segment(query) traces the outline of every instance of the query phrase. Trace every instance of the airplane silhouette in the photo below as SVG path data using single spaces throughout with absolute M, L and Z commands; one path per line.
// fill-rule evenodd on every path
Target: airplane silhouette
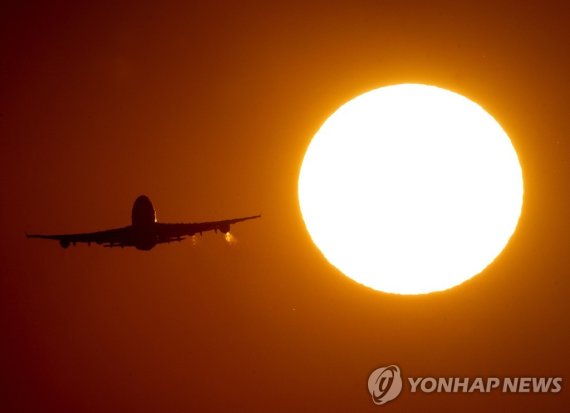
M 230 229 L 230 225 L 240 222 L 261 217 L 261 215 L 257 215 L 220 221 L 196 223 L 161 223 L 157 222 L 155 210 L 149 198 L 142 194 L 135 200 L 132 210 L 132 222 L 129 226 L 89 233 L 52 235 L 26 234 L 27 238 L 36 238 L 57 240 L 63 248 L 68 248 L 71 244 L 82 243 L 103 245 L 107 247 L 134 247 L 140 250 L 150 250 L 156 245 L 162 243 L 169 243 L 173 241 L 182 241 L 186 237 L 212 230 L 228 234 Z

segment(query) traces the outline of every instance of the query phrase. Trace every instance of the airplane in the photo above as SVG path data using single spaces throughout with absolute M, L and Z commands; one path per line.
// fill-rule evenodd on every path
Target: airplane
M 155 210 L 149 198 L 142 194 L 135 201 L 132 208 L 131 225 L 124 227 L 89 233 L 52 235 L 26 234 L 26 238 L 39 238 L 59 241 L 61 247 L 66 248 L 77 243 L 93 243 L 107 247 L 134 247 L 139 250 L 151 250 L 155 245 L 175 241 L 182 241 L 188 236 L 213 230 L 222 232 L 228 236 L 231 225 L 244 221 L 258 218 L 262 215 L 256 215 L 219 221 L 195 223 L 161 223 L 157 222 Z

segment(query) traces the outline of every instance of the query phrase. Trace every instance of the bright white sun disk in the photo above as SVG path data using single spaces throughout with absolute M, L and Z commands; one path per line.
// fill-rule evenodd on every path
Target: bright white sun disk
M 355 98 L 337 110 L 323 125 L 309 145 L 301 169 L 298 186 L 301 211 L 308 230 L 314 242 L 330 262 L 345 274 L 362 284 L 381 291 L 405 294 L 425 293 L 450 288 L 479 273 L 502 251 L 516 228 L 522 205 L 523 185 L 521 168 L 511 141 L 498 123 L 478 105 L 462 96 L 433 86 L 407 84 L 380 88 Z

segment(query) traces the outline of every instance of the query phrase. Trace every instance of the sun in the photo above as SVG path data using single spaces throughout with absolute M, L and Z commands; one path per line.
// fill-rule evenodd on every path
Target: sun
M 495 119 L 476 103 L 458 94 L 438 87 L 416 84 L 401 84 L 376 89 L 359 96 L 342 106 L 330 116 L 313 138 L 306 152 L 300 172 L 298 190 L 301 212 L 310 236 L 329 262 L 350 278 L 373 289 L 391 293 L 418 294 L 444 290 L 459 284 L 484 270 L 503 250 L 516 228 L 523 203 L 523 183 L 521 167 L 515 150 L 508 136 Z

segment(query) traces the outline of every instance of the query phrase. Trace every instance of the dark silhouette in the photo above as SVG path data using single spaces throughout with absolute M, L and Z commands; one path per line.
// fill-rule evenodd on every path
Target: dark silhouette
M 73 234 L 51 235 L 25 234 L 29 238 L 37 238 L 58 240 L 63 248 L 83 242 L 89 245 L 93 243 L 102 244 L 106 247 L 119 247 L 132 246 L 140 250 L 150 250 L 157 244 L 175 241 L 182 241 L 185 237 L 212 230 L 221 232 L 225 234 L 229 233 L 230 225 L 243 221 L 258 218 L 262 215 L 260 215 L 217 221 L 197 223 L 159 223 L 156 219 L 155 210 L 148 196 L 142 195 L 135 200 L 132 210 L 132 225 L 125 227 L 89 233 Z

